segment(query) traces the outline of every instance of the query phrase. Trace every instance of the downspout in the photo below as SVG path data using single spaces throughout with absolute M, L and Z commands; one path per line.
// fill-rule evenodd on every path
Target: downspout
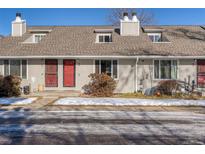
M 138 63 L 139 57 L 136 58 L 135 71 L 135 83 L 134 81 L 135 87 L 135 92 L 139 91 L 138 90 L 138 77 L 137 79 L 138 71 Z

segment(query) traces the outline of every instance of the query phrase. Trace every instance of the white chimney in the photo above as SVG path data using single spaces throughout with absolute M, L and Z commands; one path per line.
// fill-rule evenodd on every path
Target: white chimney
M 139 36 L 140 32 L 140 23 L 138 19 L 137 18 L 136 13 L 132 13 L 132 19 L 130 20 L 128 16 L 128 13 L 124 13 L 123 15 L 123 19 L 121 20 L 120 21 L 120 35 L 125 36 Z
M 129 21 L 128 15 L 129 14 L 125 12 L 124 14 L 123 12 L 123 20 L 125 21 Z
M 12 36 L 18 36 L 18 37 L 23 35 L 26 31 L 26 21 L 21 19 L 21 13 L 16 13 L 16 18 L 12 23 Z
M 138 17 L 137 19 L 136 13 L 132 13 L 132 21 L 135 22 L 139 22 Z

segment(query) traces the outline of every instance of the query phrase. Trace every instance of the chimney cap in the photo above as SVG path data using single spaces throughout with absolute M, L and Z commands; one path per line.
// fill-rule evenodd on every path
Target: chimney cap
M 129 13 L 125 12 L 123 13 L 123 17 L 126 16 L 128 16 L 128 14 Z
M 132 16 L 136 16 L 136 12 L 132 12 Z
M 17 12 L 16 15 L 16 17 L 21 17 L 21 13 Z

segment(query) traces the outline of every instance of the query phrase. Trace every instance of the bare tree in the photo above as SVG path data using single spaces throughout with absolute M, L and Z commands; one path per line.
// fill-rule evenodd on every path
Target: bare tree
M 123 13 L 126 12 L 127 12 L 130 18 L 131 18 L 131 14 L 134 12 L 136 12 L 141 25 L 145 25 L 152 24 L 154 21 L 154 14 L 151 12 L 144 9 L 127 8 L 115 8 L 117 9 L 112 9 L 109 14 L 108 17 L 108 22 L 112 24 L 117 26 L 118 24 L 119 26 L 120 20 L 121 18 L 122 20 Z

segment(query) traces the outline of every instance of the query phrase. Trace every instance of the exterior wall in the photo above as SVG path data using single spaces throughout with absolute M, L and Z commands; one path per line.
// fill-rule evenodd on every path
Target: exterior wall
M 196 84 L 197 78 L 197 65 L 194 59 L 182 59 L 180 60 L 179 61 L 179 68 L 178 70 L 179 80 L 187 82 L 191 84 L 193 80 L 194 80 Z
M 88 75 L 91 73 L 93 73 L 93 60 L 85 60 L 87 59 L 81 60 L 77 59 L 76 61 L 75 72 L 75 87 L 64 87 L 63 84 L 63 59 L 58 59 L 58 87 L 47 87 L 44 89 L 49 90 L 81 90 L 82 86 L 88 83 L 89 81 Z M 45 80 L 45 75 L 44 78 L 43 76 L 44 80 Z M 45 74 L 45 69 L 44 72 Z M 43 82 L 44 84 L 44 81 Z
M 39 85 L 43 85 L 44 87 L 44 83 L 45 79 L 44 76 L 45 74 L 44 59 L 29 59 L 28 62 L 27 72 L 28 72 L 27 76 L 27 80 L 25 79 L 22 80 L 22 86 L 26 85 L 30 85 L 32 90 L 33 91 L 37 91 Z
M 140 30 L 139 22 L 127 21 L 121 21 L 121 26 L 120 31 L 121 29 L 121 35 L 124 36 L 138 36 L 139 34 L 139 28 Z
M 135 76 L 136 70 L 135 68 L 136 60 L 132 59 L 119 59 L 119 64 L 118 69 L 119 67 L 119 74 L 118 72 L 119 78 L 117 81 L 118 82 L 117 87 L 115 92 L 120 93 L 134 92 L 135 90 Z
M 153 80 L 153 60 L 151 59 L 141 59 L 138 61 L 137 70 L 137 84 L 138 90 L 142 90 L 142 89 L 144 90 L 148 88 L 150 88 L 154 86 L 156 86 L 157 82 L 156 80 Z
M 118 76 L 117 83 L 118 81 L 117 87 L 115 91 L 117 93 L 121 93 L 134 92 L 136 89 L 135 85 L 137 85 L 137 90 L 143 89 L 143 91 L 148 88 L 158 85 L 157 84 L 160 80 L 153 79 L 153 59 L 140 59 L 136 66 L 136 59 L 119 59 L 118 62 L 119 66 L 118 67 Z M 88 77 L 89 73 L 94 73 L 94 59 L 76 59 L 76 73 L 75 77 L 76 87 L 63 87 L 63 59 L 58 59 L 58 87 L 52 88 L 45 88 L 45 90 L 81 90 L 82 86 L 88 83 L 90 79 Z M 45 86 L 45 59 L 28 59 L 28 66 L 27 68 L 28 72 L 27 79 L 22 79 L 22 86 L 29 85 L 31 86 L 32 91 L 38 91 L 39 85 Z M 197 69 L 197 65 L 195 64 L 195 60 L 191 59 L 179 59 L 178 62 L 178 79 L 182 81 L 190 82 L 191 83 L 194 79 L 196 83 Z M 3 60 L 0 60 L 0 74 L 3 74 Z M 137 65 L 137 70 L 136 68 Z
M 88 76 L 90 73 L 94 73 L 94 60 L 92 59 L 77 59 L 76 62 L 76 73 L 75 77 L 76 85 L 75 87 L 63 87 L 63 59 L 58 59 L 58 87 L 45 87 L 45 90 L 82 90 L 82 86 L 83 86 L 88 83 L 90 79 L 89 80 Z M 119 77 L 117 81 L 118 83 L 116 90 L 116 92 L 120 93 L 125 92 L 134 92 L 135 88 L 135 60 L 125 59 L 121 59 L 119 60 L 118 73 Z M 31 85 L 31 89 L 34 91 L 38 91 L 38 86 L 41 85 L 45 86 L 45 60 L 43 59 L 30 59 L 32 60 L 28 60 L 28 78 L 26 81 L 25 78 L 22 82 L 22 86 L 27 85 Z
M 33 43 L 34 42 L 33 39 L 33 35 L 31 35 L 31 36 L 27 38 L 24 42 L 25 43 Z
M 3 60 L 0 60 L 0 75 L 3 75 Z
M 44 82 L 44 60 L 36 59 L 30 59 L 26 62 L 28 63 L 27 68 L 27 79 L 22 79 L 22 86 L 30 85 L 32 90 L 37 91 L 38 87 L 39 84 L 43 84 Z M 3 75 L 4 74 L 3 70 L 4 72 L 3 65 L 3 60 L 0 60 L 0 75 Z
M 138 78 L 137 84 L 138 82 L 138 89 L 142 89 L 143 91 L 148 88 L 150 88 L 157 85 L 160 80 L 153 79 L 153 59 L 146 59 L 142 60 L 139 60 L 138 65 L 137 80 Z M 193 80 L 194 80 L 196 84 L 197 70 L 197 66 L 194 59 L 179 59 L 178 62 L 178 78 L 176 79 L 183 81 L 189 82 L 191 84 Z
M 26 31 L 26 25 L 25 21 L 20 21 L 22 22 L 12 22 L 12 36 L 22 36 L 22 33 L 23 35 Z

